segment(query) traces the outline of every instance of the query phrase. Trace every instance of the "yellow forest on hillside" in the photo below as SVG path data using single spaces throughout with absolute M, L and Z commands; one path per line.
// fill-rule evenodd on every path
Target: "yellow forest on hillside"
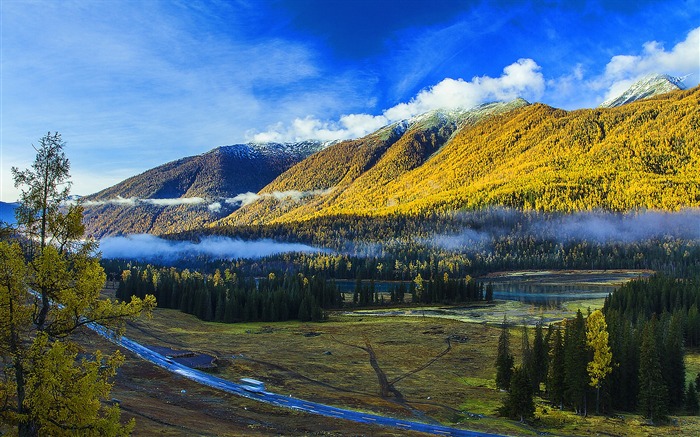
M 257 223 L 296 221 L 314 217 L 347 214 L 383 215 L 392 213 L 411 214 L 432 211 L 481 208 L 489 205 L 562 212 L 593 210 L 625 211 L 640 209 L 674 210 L 700 206 L 700 87 L 618 107 L 566 111 L 541 104 L 513 104 L 506 112 L 498 111 L 473 122 L 456 122 L 452 127 L 430 123 L 410 129 L 397 140 L 375 134 L 367 138 L 339 143 L 294 166 L 261 191 L 266 192 L 293 190 L 333 189 L 330 193 L 297 200 L 268 199 L 245 206 L 222 223 Z

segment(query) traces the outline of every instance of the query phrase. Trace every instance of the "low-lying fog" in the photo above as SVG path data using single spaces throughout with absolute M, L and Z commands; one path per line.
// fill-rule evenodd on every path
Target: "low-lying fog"
M 115 259 L 119 258 L 145 260 L 163 260 L 167 261 L 202 255 L 218 259 L 260 258 L 281 253 L 292 252 L 321 252 L 322 250 L 308 245 L 295 243 L 283 243 L 267 240 L 246 241 L 224 237 L 204 237 L 199 242 L 166 240 L 149 234 L 139 234 L 127 236 L 111 237 L 100 240 L 100 250 L 104 259 Z

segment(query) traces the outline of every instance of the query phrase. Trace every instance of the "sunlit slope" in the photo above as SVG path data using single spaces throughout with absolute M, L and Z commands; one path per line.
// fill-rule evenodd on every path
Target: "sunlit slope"
M 433 111 L 403 122 L 393 124 L 363 138 L 336 144 L 306 159 L 278 177 L 260 192 L 268 194 L 293 190 L 304 192 L 324 190 L 324 194 L 305 197 L 302 202 L 268 196 L 242 208 L 221 222 L 227 224 L 267 223 L 278 219 L 284 220 L 312 216 L 319 212 L 324 215 L 353 211 L 372 211 L 377 208 L 375 204 L 377 198 L 392 196 L 386 189 L 389 184 L 421 166 L 453 137 L 458 130 L 485 119 L 529 104 L 525 100 L 518 99 L 511 102 L 486 104 L 470 110 L 444 111 Z
M 282 222 L 342 214 L 404 214 L 495 205 L 550 211 L 575 211 L 597 209 L 620 211 L 642 208 L 672 210 L 700 205 L 700 90 L 695 88 L 617 107 L 581 110 L 569 112 L 540 104 L 525 105 L 457 126 L 454 133 L 448 133 L 445 127 L 423 130 L 412 127 L 390 144 L 365 139 L 341 143 L 298 164 L 272 182 L 263 191 L 334 189 L 330 194 L 314 196 L 299 202 L 268 199 L 242 208 L 220 224 Z

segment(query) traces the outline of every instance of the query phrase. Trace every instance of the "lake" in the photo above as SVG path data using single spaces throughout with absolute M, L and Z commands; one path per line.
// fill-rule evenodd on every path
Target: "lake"
M 477 279 L 483 284 L 492 284 L 494 291 L 494 299 L 510 300 L 550 307 L 557 306 L 566 301 L 603 298 L 625 283 L 633 279 L 650 276 L 654 272 L 642 270 L 602 270 L 578 271 L 524 271 L 495 273 Z
M 603 298 L 612 292 L 621 285 L 633 279 L 650 276 L 654 272 L 646 270 L 573 270 L 569 271 L 519 271 L 494 273 L 475 279 L 485 285 L 491 283 L 494 289 L 494 299 L 501 300 L 517 301 L 545 307 L 556 307 L 568 301 Z M 402 281 L 374 281 L 375 291 L 381 294 L 390 293 L 392 289 L 400 285 Z M 356 280 L 335 280 L 338 290 L 345 293 L 354 293 Z M 411 281 L 403 281 L 408 291 Z M 369 281 L 362 281 L 363 286 L 369 286 Z M 406 294 L 406 300 L 410 300 L 410 295 Z

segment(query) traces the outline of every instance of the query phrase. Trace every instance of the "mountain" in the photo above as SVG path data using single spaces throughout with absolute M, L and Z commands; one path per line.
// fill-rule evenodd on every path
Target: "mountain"
M 686 89 L 681 78 L 673 77 L 662 74 L 650 74 L 636 82 L 629 88 L 619 96 L 612 98 L 601 103 L 600 107 L 605 108 L 617 107 L 625 104 L 655 96 L 673 91 Z
M 135 233 L 152 233 L 156 234 L 196 228 L 227 215 L 237 208 L 238 204 L 225 201 L 241 193 L 256 192 L 294 164 L 329 145 L 315 140 L 295 143 L 240 144 L 220 147 L 203 154 L 184 158 L 164 164 L 82 199 L 85 209 L 84 221 L 87 234 L 98 238 L 109 235 Z
M 455 133 L 482 120 L 506 113 L 529 104 L 525 100 L 517 99 L 507 103 L 502 102 L 485 104 L 469 110 L 437 110 L 386 126 L 371 134 L 360 139 L 344 141 L 333 145 L 297 164 L 282 174 L 260 191 L 261 198 L 227 218 L 225 222 L 229 224 L 250 224 L 267 223 L 285 215 L 285 220 L 295 217 L 310 217 L 321 213 L 328 214 L 373 210 L 384 205 L 376 205 L 374 199 L 386 193 L 386 187 L 394 181 L 422 165 L 451 140 Z M 287 192 L 317 193 L 301 199 L 286 197 L 282 194 Z
M 0 202 L 0 221 L 9 224 L 15 224 L 16 220 L 15 218 L 14 211 L 18 204 L 14 203 Z
M 216 226 L 300 221 L 323 217 L 362 215 L 422 214 L 498 205 L 522 209 L 554 211 L 663 209 L 668 210 L 700 206 L 700 88 L 685 91 L 677 91 L 619 107 L 566 111 L 541 104 L 530 105 L 520 101 L 477 108 L 477 115 L 469 111 L 450 113 L 439 111 L 386 127 L 364 138 L 335 144 L 293 166 L 260 191 L 268 194 L 218 222 Z M 272 194 L 292 191 L 317 193 L 303 198 L 285 198 Z

